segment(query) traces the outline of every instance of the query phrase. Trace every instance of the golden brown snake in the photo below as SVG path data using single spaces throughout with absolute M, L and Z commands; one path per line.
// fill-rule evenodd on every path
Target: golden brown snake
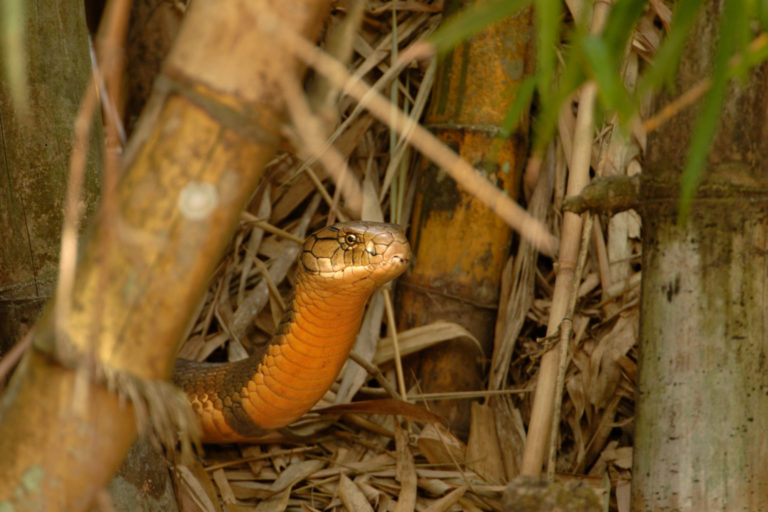
M 362 318 L 366 302 L 374 291 L 406 270 L 412 257 L 410 247 L 401 227 L 390 224 L 355 221 L 329 226 L 311 235 L 306 241 L 299 257 L 297 278 L 293 297 L 274 335 L 263 353 L 240 361 L 222 364 L 202 363 L 178 360 L 173 377 L 174 382 L 185 391 L 194 410 L 201 419 L 204 443 L 229 442 L 257 437 L 269 430 L 286 426 L 302 416 L 321 399 L 338 376 L 355 340 Z

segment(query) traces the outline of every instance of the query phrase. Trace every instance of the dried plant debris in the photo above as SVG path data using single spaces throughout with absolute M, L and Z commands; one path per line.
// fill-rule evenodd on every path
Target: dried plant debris
M 374 300 L 369 307 L 355 353 L 365 368 L 349 360 L 336 383 L 312 412 L 290 427 L 267 437 L 258 445 L 207 446 L 204 461 L 177 465 L 180 510 L 365 510 L 388 511 L 501 510 L 504 491 L 519 475 L 544 335 L 550 314 L 555 274 L 551 261 L 524 244 L 506 266 L 494 354 L 485 354 L 491 370 L 485 401 L 474 406 L 470 439 L 458 439 L 434 417 L 375 402 L 361 402 L 398 396 L 393 361 L 395 354 L 382 305 Z M 408 224 L 415 185 L 416 156 L 388 129 L 314 73 L 308 78 L 308 99 L 299 108 L 312 108 L 314 126 L 307 132 L 288 124 L 284 131 L 292 141 L 312 140 L 297 150 L 286 147 L 269 165 L 262 186 L 256 191 L 195 315 L 179 355 L 192 360 L 233 361 L 263 349 L 280 320 L 294 282 L 298 243 L 310 232 L 336 220 L 363 216 Z M 640 267 L 640 216 L 632 209 L 613 216 L 604 215 L 596 221 L 573 322 L 558 444 L 557 479 L 564 484 L 551 492 L 572 495 L 593 507 L 592 489 L 615 510 L 626 510 L 631 464 L 637 361 Z M 441 18 L 440 5 L 423 3 L 372 1 L 358 14 L 340 4 L 333 13 L 324 48 L 341 60 L 348 59 L 349 70 L 378 90 L 397 90 L 397 104 L 417 117 L 423 112 L 436 71 L 425 62 L 393 71 L 392 55 L 401 52 L 434 30 Z M 528 168 L 525 183 L 530 184 L 529 213 L 545 222 L 556 235 L 560 233 L 565 185 L 573 143 L 576 99 L 561 111 L 559 131 L 546 158 Z M 596 170 L 603 146 L 605 175 L 628 178 L 641 173 L 645 142 L 642 128 L 601 141 L 613 127 L 598 130 L 591 161 Z M 662 0 L 654 0 L 638 27 L 624 79 L 630 83 L 640 60 L 650 60 L 659 44 L 659 23 L 668 26 L 670 12 Z M 400 357 L 456 337 L 475 338 L 458 324 L 438 323 L 398 334 Z M 334 185 L 344 177 L 328 171 L 318 140 L 321 136 L 336 158 L 344 161 L 360 203 L 350 201 L 349 189 Z M 567 1 L 575 20 L 583 2 Z M 339 33 L 351 39 L 351 49 L 339 42 Z M 419 395 L 426 408 L 434 397 Z M 407 393 L 411 397 L 420 393 L 417 385 Z

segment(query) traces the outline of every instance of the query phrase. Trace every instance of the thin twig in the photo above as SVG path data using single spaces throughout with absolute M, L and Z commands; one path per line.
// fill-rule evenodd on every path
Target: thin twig
M 277 227 L 264 220 L 258 218 L 246 211 L 242 211 L 241 214 L 241 218 L 245 221 L 265 231 L 279 236 L 288 240 L 290 240 L 299 244 L 303 244 L 306 240 L 304 239 Z
M 305 447 L 290 449 L 276 451 L 255 456 L 241 458 L 239 459 L 220 463 L 209 466 L 205 468 L 205 472 L 212 472 L 216 470 L 246 463 L 259 461 L 282 455 L 292 455 L 314 450 L 318 449 L 318 446 L 305 446 Z
M 264 278 L 270 291 L 279 304 L 282 310 L 285 311 L 286 305 L 279 291 L 275 282 L 265 264 L 247 249 L 245 249 Z
M 14 366 L 20 359 L 26 350 L 32 343 L 34 332 L 34 327 L 25 334 L 23 338 L 14 345 L 0 360 L 0 384 L 4 380 Z
M 401 358 L 400 353 L 393 307 L 390 291 L 388 287 L 384 287 L 383 292 L 385 303 L 385 308 L 390 331 L 391 331 L 392 341 L 397 378 L 401 396 L 407 401 L 407 391 L 405 385 Z
M 72 297 L 74 286 L 78 239 L 77 229 L 80 222 L 81 212 L 79 208 L 92 119 L 97 103 L 97 96 L 93 75 L 88 84 L 75 121 L 75 136 L 70 157 L 70 167 L 63 223 L 61 248 L 59 262 L 59 272 L 54 309 L 56 339 L 59 346 L 63 345 L 65 334 L 68 330 L 68 321 L 71 315 Z
M 392 398 L 398 399 L 402 399 L 401 396 L 390 382 L 386 378 L 378 367 L 378 366 L 366 360 L 356 353 L 352 351 L 349 356 L 350 359 L 359 365 L 364 369 L 372 376 L 373 376 Z

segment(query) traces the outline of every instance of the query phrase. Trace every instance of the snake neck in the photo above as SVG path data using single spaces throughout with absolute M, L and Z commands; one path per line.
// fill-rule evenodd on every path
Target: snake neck
M 361 322 L 367 300 L 374 290 L 350 284 L 334 283 L 330 279 L 299 272 L 292 299 L 285 312 L 270 344 L 274 345 L 298 341 L 313 345 L 320 343 L 330 350 L 334 348 L 344 348 L 351 349 Z
M 355 341 L 367 300 L 374 290 L 372 286 L 331 282 L 327 278 L 299 273 L 293 298 L 265 354 L 261 357 L 239 362 L 243 369 L 250 368 L 248 381 L 242 384 L 243 409 L 255 424 L 262 428 L 273 429 L 290 424 L 312 408 L 324 395 L 338 376 Z

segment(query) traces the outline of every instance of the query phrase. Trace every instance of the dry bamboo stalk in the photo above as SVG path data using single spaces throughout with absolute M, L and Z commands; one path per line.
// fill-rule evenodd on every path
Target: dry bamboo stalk
M 591 213 L 587 212 L 583 227 L 583 231 L 577 267 L 569 301 L 560 329 L 559 356 L 555 393 L 555 401 L 553 409 L 553 418 L 551 422 L 549 456 L 547 470 L 547 480 L 554 480 L 558 442 L 557 441 L 559 429 L 565 380 L 565 376 L 569 361 L 568 353 L 573 325 L 573 315 L 578 297 L 578 282 L 581 280 L 594 219 Z
M 253 29 L 252 20 L 260 16 L 254 2 L 232 0 L 223 4 L 209 0 L 196 1 L 172 54 L 166 60 L 164 75 L 123 159 L 124 171 L 116 196 L 117 229 L 107 245 L 97 224 L 80 256 L 72 294 L 79 301 L 69 317 L 66 335 L 74 353 L 68 363 L 76 365 L 89 350 L 97 303 L 105 315 L 98 317 L 100 332 L 91 362 L 115 377 L 131 401 L 127 404 L 101 385 L 92 385 L 83 411 L 71 409 L 76 373 L 39 352 L 51 349 L 54 332 L 52 303 L 36 326 L 35 349 L 22 360 L 0 417 L 0 503 L 50 510 L 90 510 L 96 492 L 104 486 L 135 438 L 137 418 L 145 398 L 168 405 L 171 411 L 189 410 L 167 400 L 172 397 L 141 379 L 165 378 L 175 353 L 175 341 L 182 335 L 191 314 L 216 267 L 216 260 L 229 242 L 242 210 L 256 187 L 263 168 L 271 159 L 279 139 L 273 128 L 283 117 L 280 104 L 273 105 L 279 89 L 269 69 L 287 66 L 300 73 L 302 67 L 281 49 L 269 46 L 269 37 Z M 274 4 L 307 38 L 319 34 L 328 3 L 304 2 L 301 9 Z M 102 280 L 104 254 L 110 258 L 110 280 Z M 258 114 L 258 122 L 246 123 L 244 116 Z M 33 489 L 25 483 L 35 477 Z M 57 390 L 41 395 L 40 389 Z M 31 494 L 18 491 L 30 488 Z
M 553 412 L 553 406 L 556 386 L 559 356 L 559 351 L 549 351 L 542 357 L 528 431 L 528 435 L 521 468 L 521 474 L 539 476 L 544 460 Z M 552 336 L 557 332 L 565 315 L 574 282 L 575 269 L 582 229 L 582 216 L 564 211 L 561 247 L 558 263 L 558 269 L 547 332 L 547 336 Z M 595 82 L 587 82 L 582 89 L 580 98 L 567 192 L 567 196 L 578 196 L 588 182 L 591 158 L 594 124 L 594 105 L 597 89 Z M 610 7 L 608 3 L 600 2 L 594 5 L 591 33 L 599 33 L 602 29 Z

